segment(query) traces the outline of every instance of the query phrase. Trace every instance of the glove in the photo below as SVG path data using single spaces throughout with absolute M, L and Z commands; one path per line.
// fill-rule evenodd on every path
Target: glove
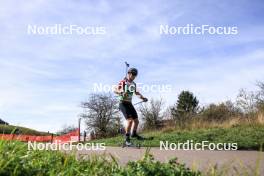
M 128 93 L 127 92 L 123 92 L 122 91 L 121 96 L 126 97 L 128 96 Z
M 143 102 L 147 102 L 148 100 L 148 99 L 144 97 L 143 100 Z

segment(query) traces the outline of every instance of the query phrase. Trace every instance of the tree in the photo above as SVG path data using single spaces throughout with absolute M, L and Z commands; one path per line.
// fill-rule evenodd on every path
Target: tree
M 177 103 L 173 106 L 171 110 L 171 114 L 175 121 L 181 126 L 185 125 L 186 120 L 191 118 L 194 114 L 196 114 L 198 110 L 198 106 L 199 102 L 197 98 L 194 96 L 192 92 L 187 91 L 183 91 L 179 94 L 178 98 Z
M 101 137 L 112 136 L 116 134 L 117 128 L 121 126 L 119 113 L 118 108 L 118 101 L 110 94 L 91 94 L 88 101 L 86 102 L 82 102 L 82 107 L 84 108 L 84 112 L 81 116 L 85 119 L 85 122 L 87 126 L 87 129 L 95 132 L 96 137 Z
M 259 81 L 258 80 L 257 85 L 259 88 L 259 92 L 258 90 L 259 94 L 259 98 L 263 101 L 264 101 L 264 82 Z
M 257 100 L 258 98 L 257 102 L 257 106 L 258 110 L 259 110 L 263 111 L 264 109 L 264 82 L 260 82 L 260 80 L 257 84 L 257 85 L 259 88 L 258 95 Z
M 255 91 L 248 91 L 245 89 L 240 89 L 236 102 L 237 102 L 237 106 L 247 115 L 254 115 L 257 111 L 262 110 L 264 109 L 264 82 L 258 81 L 256 85 L 258 86 L 259 90 Z
M 163 103 L 163 101 L 161 99 L 159 100 L 150 99 L 152 100 L 148 103 L 140 107 L 139 112 L 141 113 L 143 121 L 144 121 L 144 126 L 143 128 L 148 130 L 151 129 L 155 129 L 159 128 L 160 123 L 163 118 L 163 115 L 161 114 Z
M 240 89 L 239 94 L 238 94 L 236 102 L 238 107 L 246 114 L 254 114 L 257 110 L 257 105 L 256 107 L 258 100 L 258 93 L 257 93 L 253 91 L 248 91 L 244 89 Z
M 9 125 L 8 123 L 4 121 L 0 118 L 0 124 Z

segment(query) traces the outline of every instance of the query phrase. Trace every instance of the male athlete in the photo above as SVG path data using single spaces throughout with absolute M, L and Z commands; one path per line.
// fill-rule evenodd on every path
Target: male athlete
M 133 128 L 132 132 L 131 137 L 134 137 L 140 140 L 141 140 L 145 139 L 137 134 L 137 129 L 139 122 L 137 113 L 132 103 L 132 97 L 134 93 L 140 97 L 144 102 L 148 102 L 148 99 L 138 92 L 136 88 L 136 84 L 134 80 L 138 74 L 138 72 L 136 68 L 130 68 L 128 71 L 127 75 L 124 79 L 120 81 L 118 87 L 116 88 L 114 92 L 119 95 L 120 105 L 119 103 L 119 108 L 123 114 L 126 119 L 127 123 L 127 125 L 125 129 L 125 142 L 127 146 L 132 145 L 130 141 L 130 133 L 132 125 L 133 123 Z

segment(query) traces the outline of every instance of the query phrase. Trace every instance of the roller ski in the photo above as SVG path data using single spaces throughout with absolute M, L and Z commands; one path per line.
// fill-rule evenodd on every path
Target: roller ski
M 140 144 L 135 144 L 131 142 L 125 141 L 124 141 L 122 145 L 122 148 L 128 147 L 129 148 L 135 148 L 140 149 L 141 145 L 140 147 Z
M 129 133 L 128 135 L 127 133 L 125 136 L 125 139 L 123 143 L 122 144 L 122 148 L 129 147 L 136 148 L 140 148 L 140 144 L 136 144 L 131 142 L 130 137 Z
M 138 140 L 152 140 L 155 138 L 151 136 L 152 137 L 147 137 L 141 136 L 136 133 L 134 134 L 133 135 L 132 133 L 131 138 L 134 138 Z M 124 128 L 120 128 L 118 132 L 122 135 L 125 135 L 125 129 Z
M 155 138 L 153 137 L 147 137 L 141 136 L 136 133 L 131 135 L 132 138 L 136 138 L 136 139 L 141 141 L 148 140 L 152 140 Z

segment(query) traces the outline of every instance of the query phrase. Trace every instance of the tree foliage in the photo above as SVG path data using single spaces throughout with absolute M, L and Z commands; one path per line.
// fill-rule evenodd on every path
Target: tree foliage
M 199 114 L 201 118 L 202 118 L 207 121 L 211 121 L 222 122 L 231 118 L 231 117 L 238 116 L 242 114 L 239 108 L 238 108 L 230 101 L 226 101 L 226 102 L 218 104 L 211 104 L 203 109 Z
M 73 125 L 64 125 L 61 130 L 56 133 L 59 135 L 61 135 L 66 134 L 77 129 L 77 127 Z
M 102 137 L 111 136 L 115 135 L 115 131 L 120 128 L 120 118 L 119 114 L 118 103 L 116 99 L 110 94 L 91 94 L 88 101 L 82 103 L 82 106 L 85 112 L 81 115 L 85 120 L 87 126 L 87 130 L 94 131 L 97 137 Z
M 198 99 L 194 96 L 192 92 L 188 91 L 183 91 L 179 94 L 177 102 L 171 109 L 171 112 L 172 116 L 176 122 L 177 123 L 181 126 L 184 125 L 186 120 L 192 117 L 193 117 L 193 115 L 197 113 L 198 109 L 198 105 L 199 103 Z
M 144 126 L 143 128 L 148 130 L 152 129 L 156 129 L 159 128 L 162 118 L 163 120 L 163 115 L 161 111 L 162 111 L 163 101 L 161 99 L 159 100 L 150 99 L 152 100 L 148 103 L 142 106 L 141 106 L 139 110 L 142 116 L 142 118 L 144 122 Z

